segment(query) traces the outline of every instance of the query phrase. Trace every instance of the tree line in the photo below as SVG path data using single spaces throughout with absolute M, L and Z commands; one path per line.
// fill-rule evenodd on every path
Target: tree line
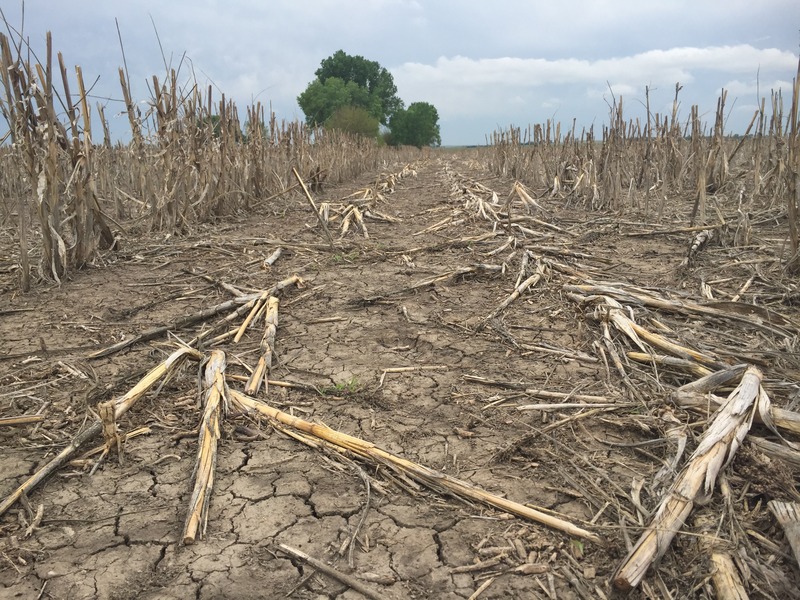
M 436 146 L 441 144 L 438 113 L 435 107 L 427 102 L 413 102 L 406 108 L 399 96 L 391 73 L 377 62 L 368 60 L 361 56 L 352 56 L 341 50 L 324 59 L 315 73 L 315 78 L 298 97 L 298 104 L 303 111 L 308 125 L 341 130 L 371 138 L 380 139 L 391 145 Z

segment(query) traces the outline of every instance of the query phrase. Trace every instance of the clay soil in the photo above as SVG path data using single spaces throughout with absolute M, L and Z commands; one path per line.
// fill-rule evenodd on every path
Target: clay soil
M 12 273 L 5 273 L 0 303 L 0 417 L 41 412 L 46 418 L 40 424 L 0 428 L 0 498 L 4 498 L 85 428 L 97 403 L 121 395 L 178 346 L 166 335 L 101 359 L 88 360 L 92 351 L 232 298 L 220 282 L 248 291 L 265 289 L 296 273 L 305 285 L 282 290 L 272 379 L 297 384 L 295 388 L 271 385 L 262 400 L 289 413 L 365 439 L 388 451 L 497 494 L 553 512 L 601 536 L 601 543 L 578 540 L 538 524 L 413 485 L 388 470 L 298 442 L 269 426 L 231 413 L 224 421 L 205 537 L 186 547 L 181 541 L 198 441 L 198 368 L 195 362 L 142 401 L 118 423 L 123 432 L 146 426 L 150 432 L 126 442 L 122 464 L 113 455 L 92 474 L 93 458 L 62 469 L 0 518 L 0 598 L 359 598 L 361 594 L 280 551 L 279 543 L 296 548 L 357 579 L 385 598 L 470 598 L 482 586 L 479 598 L 616 598 L 608 580 L 659 504 L 654 478 L 676 452 L 666 432 L 677 425 L 688 425 L 688 456 L 705 428 L 706 419 L 669 403 L 669 391 L 693 378 L 678 371 L 625 362 L 636 396 L 597 350 L 603 327 L 562 291 L 570 276 L 553 270 L 493 319 L 484 319 L 513 291 L 525 248 L 606 281 L 624 281 L 700 302 L 702 282 L 720 299 L 729 299 L 755 274 L 741 301 L 767 303 L 788 318 L 797 318 L 795 284 L 779 275 L 785 220 L 756 225 L 750 249 L 719 242 L 708 247 L 690 268 L 680 268 L 693 234 L 629 236 L 652 229 L 687 226 L 691 200 L 670 199 L 657 223 L 655 205 L 646 213 L 589 212 L 568 199 L 541 198 L 540 219 L 561 229 L 536 228 L 538 237 L 515 230 L 516 243 L 494 254 L 509 238 L 502 224 L 463 209 L 468 181 L 479 181 L 505 202 L 514 181 L 492 175 L 471 155 L 433 155 L 413 165 L 418 175 L 405 177 L 377 208 L 398 222 L 366 220 L 369 237 L 352 230 L 331 251 L 304 197 L 288 194 L 250 215 L 200 227 L 182 236 L 129 235 L 119 251 L 57 286 L 41 282 L 26 296 L 16 291 Z M 781 529 L 764 506 L 769 499 L 796 499 L 796 472 L 745 444 L 725 473 L 725 484 L 700 511 L 712 517 L 712 531 L 750 576 L 747 587 L 753 598 L 797 598 L 800 576 Z M 641 310 L 680 343 L 725 353 L 727 362 L 753 361 L 764 369 L 776 406 L 793 406 L 800 367 L 793 340 L 774 338 L 741 324 Z M 708 559 L 692 519 L 630 598 L 713 598 Z M 605 397 L 611 408 L 518 411 L 518 405 L 546 402 L 526 394 L 525 388 Z M 256 326 L 237 344 L 223 342 L 232 376 L 257 362 L 262 326 Z M 321 190 L 315 199 L 334 203 L 380 176 L 373 172 L 348 186 Z M 478 264 L 505 265 L 505 271 L 479 270 L 409 290 L 416 282 Z M 454 213 L 462 222 L 421 234 Z M 268 269 L 262 261 L 281 245 L 284 254 Z M 475 377 L 520 384 L 517 388 L 482 384 Z M 186 341 L 200 329 L 185 328 L 173 334 Z M 39 524 L 25 531 L 41 506 Z M 354 535 L 351 567 L 348 543 Z

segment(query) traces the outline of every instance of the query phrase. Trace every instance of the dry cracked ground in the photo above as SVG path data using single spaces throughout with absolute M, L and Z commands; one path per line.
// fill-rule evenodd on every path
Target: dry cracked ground
M 492 319 L 483 320 L 513 290 L 526 241 L 502 249 L 508 234 L 490 220 L 464 212 L 464 173 L 506 198 L 513 181 L 493 177 L 462 156 L 433 155 L 421 160 L 375 208 L 396 221 L 366 220 L 369 237 L 353 229 L 330 250 L 305 199 L 297 194 L 273 202 L 245 218 L 229 220 L 186 235 L 133 240 L 108 262 L 78 273 L 60 287 L 41 286 L 28 295 L 18 295 L 10 284 L 0 296 L 0 409 L 3 415 L 43 412 L 46 421 L 22 428 L 0 428 L 0 495 L 4 497 L 66 445 L 92 415 L 93 404 L 123 393 L 176 347 L 166 336 L 104 358 L 88 361 L 89 352 L 231 298 L 220 281 L 247 291 L 264 289 L 295 273 L 305 285 L 282 291 L 272 379 L 299 384 L 293 387 L 270 386 L 264 401 L 285 411 L 375 443 L 379 447 L 512 500 L 548 509 L 601 535 L 602 543 L 584 542 L 532 522 L 427 490 L 388 471 L 321 448 L 310 448 L 263 423 L 229 415 L 224 422 L 205 537 L 189 547 L 181 543 L 197 446 L 198 367 L 192 365 L 139 404 L 119 422 L 123 432 L 146 426 L 150 432 L 126 442 L 122 464 L 112 457 L 90 475 L 91 459 L 59 471 L 0 520 L 0 595 L 4 598 L 360 598 L 360 593 L 280 550 L 280 543 L 296 548 L 357 579 L 383 598 L 490 598 L 586 598 L 614 596 L 607 581 L 645 521 L 627 522 L 624 515 L 638 515 L 632 497 L 652 510 L 658 499 L 632 484 L 652 477 L 669 455 L 668 448 L 646 445 L 666 428 L 657 411 L 634 406 L 618 378 L 591 351 L 600 331 L 563 295 L 557 273 Z M 621 238 L 614 220 L 596 214 L 593 235 L 566 245 L 558 230 L 542 228 L 536 244 L 591 248 L 583 262 L 641 285 L 668 285 L 686 251 L 684 238 Z M 630 597 L 661 597 L 659 590 L 671 590 L 675 597 L 705 597 L 709 584 L 692 535 L 679 537 L 661 564 Z M 485 385 L 469 377 L 521 383 L 525 387 L 603 396 L 622 406 L 587 411 L 517 411 L 525 391 Z M 760 598 L 796 592 L 798 577 L 784 551 L 775 553 L 775 575 L 759 585 Z M 224 343 L 232 376 L 257 361 L 260 335 L 258 326 L 238 344 Z M 549 221 L 566 230 L 589 218 L 573 208 L 547 205 Z M 316 199 L 332 203 L 375 180 L 376 172 L 350 186 L 323 190 Z M 504 271 L 478 270 L 414 288 L 415 283 L 477 264 L 506 265 Z M 279 245 L 284 253 L 268 270 L 262 263 Z M 37 527 L 25 529 L 41 506 Z M 760 521 L 750 526 L 764 532 L 771 526 Z

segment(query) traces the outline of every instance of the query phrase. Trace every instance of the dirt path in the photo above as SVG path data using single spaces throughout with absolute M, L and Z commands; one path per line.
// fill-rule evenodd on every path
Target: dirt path
M 229 298 L 226 292 L 198 276 L 200 272 L 243 289 L 263 289 L 296 272 L 306 287 L 282 293 L 273 378 L 313 386 L 305 389 L 271 386 L 266 401 L 278 408 L 370 441 L 384 449 L 521 503 L 530 503 L 596 529 L 604 543 L 582 543 L 545 527 L 420 489 L 380 471 L 310 449 L 272 429 L 234 418 L 225 423 L 205 539 L 190 547 L 180 544 L 197 444 L 196 370 L 192 368 L 136 407 L 120 424 L 125 431 L 147 424 L 150 433 L 127 442 L 124 465 L 108 461 L 94 476 L 73 468 L 62 470 L 29 498 L 34 511 L 43 504 L 42 523 L 26 538 L 13 510 L 0 521 L 0 596 L 14 598 L 190 598 L 358 598 L 357 592 L 283 555 L 276 545 L 293 546 L 356 577 L 387 598 L 468 598 L 485 583 L 481 598 L 588 598 L 609 595 L 608 578 L 626 551 L 624 536 L 637 537 L 641 521 L 619 530 L 621 514 L 635 514 L 631 483 L 651 478 L 669 456 L 668 449 L 635 444 L 665 437 L 663 412 L 638 406 L 592 349 L 600 330 L 587 322 L 582 308 L 562 295 L 560 275 L 555 271 L 493 319 L 485 319 L 514 288 L 524 247 L 498 249 L 507 241 L 506 231 L 481 218 L 420 234 L 465 207 L 457 173 L 467 173 L 505 198 L 513 182 L 494 178 L 462 159 L 441 157 L 416 164 L 417 176 L 404 178 L 379 209 L 400 222 L 366 221 L 370 238 L 349 233 L 341 250 L 328 251 L 303 198 L 294 197 L 246 221 L 211 227 L 191 238 L 150 240 L 123 251 L 116 264 L 80 273 L 61 288 L 40 290 L 25 297 L 3 294 L 0 321 L 1 410 L 9 414 L 33 413 L 45 406 L 43 425 L 0 429 L 0 496 L 9 492 L 78 433 L 89 405 L 123 392 L 175 346 L 163 338 L 95 362 L 84 360 L 89 351 Z M 571 235 L 543 228 L 538 245 L 592 253 L 579 261 L 616 280 L 629 278 L 641 285 L 681 285 L 674 273 L 686 250 L 681 238 L 632 238 L 619 235 L 620 225 L 597 216 L 589 237 L 579 220 L 589 218 L 567 206 L 548 205 L 550 220 Z M 523 383 L 525 387 L 601 396 L 625 406 L 591 410 L 585 419 L 573 410 L 518 412 L 515 405 L 541 401 L 516 390 L 484 385 L 469 377 Z M 656 577 L 683 598 L 704 575 L 691 537 L 680 538 Z M 235 373 L 238 361 L 255 364 L 260 336 L 255 330 L 239 345 L 224 346 Z M 479 264 L 504 266 L 505 271 L 479 270 L 404 292 L 425 279 Z M 797 576 L 783 561 L 765 593 L 796 588 Z M 261 265 L 275 248 L 274 237 L 292 243 L 269 271 Z M 335 202 L 359 186 L 326 191 L 317 200 Z M 358 530 L 350 569 L 346 544 Z M 610 506 L 598 489 L 623 505 Z M 645 494 L 644 503 L 652 510 L 657 500 Z M 367 517 L 365 479 L 371 481 Z M 691 593 L 705 598 L 702 584 Z

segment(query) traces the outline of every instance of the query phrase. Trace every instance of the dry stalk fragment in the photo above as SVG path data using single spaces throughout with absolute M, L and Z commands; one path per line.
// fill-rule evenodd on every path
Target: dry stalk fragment
M 747 440 L 754 446 L 769 456 L 783 461 L 792 469 L 797 472 L 800 472 L 800 452 L 791 449 L 784 445 L 754 435 L 750 435 Z
M 504 268 L 500 265 L 484 264 L 477 264 L 473 266 L 462 267 L 446 273 L 426 278 L 415 283 L 410 286 L 399 289 L 388 291 L 381 294 L 363 298 L 357 302 L 361 304 L 371 304 L 387 298 L 412 292 L 422 288 L 433 286 L 437 283 L 455 279 L 460 276 L 482 272 L 487 273 L 494 273 L 501 272 Z
M 4 417 L 0 418 L 0 427 L 5 426 L 17 426 L 31 424 L 40 422 L 45 419 L 44 415 L 22 415 L 14 417 Z
M 624 334 L 645 354 L 650 354 L 644 342 L 681 359 L 698 363 L 703 366 L 715 370 L 722 370 L 728 366 L 717 357 L 689 348 L 678 345 L 660 334 L 653 333 L 638 324 L 627 315 L 623 306 L 616 300 L 609 296 L 582 296 L 569 292 L 567 296 L 579 303 L 591 302 L 596 304 L 596 310 L 593 316 L 596 320 L 611 322 L 620 332 Z M 565 289 L 577 288 L 582 286 L 565 286 Z M 610 342 L 610 335 L 605 338 Z
M 364 596 L 373 600 L 384 600 L 384 596 L 373 590 L 356 579 L 339 571 L 319 560 L 314 558 L 302 551 L 284 544 L 279 544 L 277 547 L 282 551 L 292 557 L 301 560 L 317 570 L 355 590 Z
M 748 367 L 739 385 L 730 395 L 702 437 L 697 448 L 664 497 L 655 516 L 645 532 L 636 543 L 613 577 L 614 586 L 625 591 L 638 586 L 651 564 L 663 555 L 691 512 L 695 502 L 712 494 L 717 476 L 722 468 L 730 462 L 750 429 L 757 403 L 763 393 L 761 386 L 762 374 L 754 367 Z
M 131 338 L 89 354 L 87 358 L 93 359 L 107 356 L 141 342 L 153 339 L 171 331 L 180 329 L 201 321 L 205 321 L 219 314 L 235 309 L 220 322 L 208 329 L 187 344 L 192 347 L 207 337 L 221 325 L 234 320 L 253 308 L 262 297 L 266 298 L 291 285 L 301 286 L 304 281 L 297 275 L 293 275 L 265 291 L 238 297 L 203 310 L 195 314 L 182 317 L 167 325 L 152 328 Z
M 120 434 L 117 424 L 113 400 L 98 403 L 97 407 L 99 416 L 102 423 L 102 431 L 105 441 L 104 448 L 100 460 L 109 454 L 112 449 L 116 449 L 120 464 L 122 464 L 123 458 L 123 445 L 125 437 Z
M 265 327 L 260 346 L 261 352 L 258 362 L 245 387 L 245 393 L 249 395 L 253 395 L 257 394 L 263 382 L 265 394 L 267 393 L 268 385 L 268 379 L 272 366 L 273 351 L 278 323 L 278 315 L 279 299 L 273 296 L 268 299 L 265 321 Z
M 693 266 L 699 252 L 705 248 L 714 237 L 715 231 L 714 229 L 703 229 L 694 236 L 686 258 L 683 261 L 680 266 L 683 267 L 689 267 Z
M 716 598 L 723 600 L 747 600 L 749 597 L 743 584 L 742 579 L 729 552 L 725 551 L 725 543 L 717 538 L 715 530 L 715 519 L 708 514 L 699 515 L 695 520 L 695 526 L 700 530 L 699 545 L 702 551 L 707 554 L 711 571 L 711 577 L 716 593 Z
M 490 313 L 482 321 L 481 327 L 485 326 L 487 322 L 494 318 L 498 315 L 517 299 L 528 289 L 535 286 L 541 281 L 545 274 L 545 269 L 542 261 L 537 261 L 536 266 L 536 273 L 532 275 L 517 285 L 510 295 L 502 302 Z
M 610 297 L 618 301 L 688 315 L 697 315 L 732 320 L 746 324 L 783 337 L 791 337 L 797 335 L 800 326 L 781 314 L 764 307 L 738 302 L 710 302 L 701 304 L 687 300 L 678 300 L 661 297 L 651 291 L 629 285 L 622 287 L 618 284 L 594 282 L 580 285 L 564 285 L 565 291 L 586 295 Z
M 220 425 L 222 417 L 226 411 L 229 400 L 225 378 L 226 354 L 218 349 L 211 352 L 205 367 L 203 405 L 203 413 L 199 428 L 198 453 L 192 478 L 194 485 L 189 510 L 182 537 L 183 543 L 187 545 L 193 544 L 198 536 L 202 539 L 205 534 L 209 504 L 213 488 L 217 455 L 217 444 L 221 434 Z
M 429 370 L 437 371 L 446 370 L 450 367 L 446 365 L 416 365 L 418 366 L 398 367 L 392 367 L 383 370 L 379 383 L 379 388 L 383 386 L 387 374 L 396 373 L 401 373 L 421 371 L 431 371 Z
M 780 437 L 781 431 L 789 433 L 800 434 L 800 413 L 771 406 L 759 407 L 765 411 L 760 410 L 755 416 L 756 421 L 764 424 Z M 690 390 L 686 391 L 685 386 L 672 392 L 670 399 L 681 407 L 688 408 L 698 411 L 705 411 L 709 408 L 715 410 L 724 403 L 725 399 L 710 393 L 704 394 Z M 784 441 L 788 447 L 798 451 L 797 445 Z
M 231 398 L 234 406 L 241 412 L 245 414 L 256 412 L 276 420 L 284 425 L 319 438 L 375 463 L 384 465 L 438 492 L 477 501 L 501 510 L 545 525 L 576 537 L 596 542 L 601 541 L 598 536 L 565 520 L 487 492 L 468 483 L 387 452 L 368 442 L 332 429 L 324 425 L 309 422 L 283 412 L 237 391 L 231 389 Z
M 312 211 L 319 221 L 324 233 L 330 247 L 331 251 L 335 251 L 335 246 L 334 241 L 328 228 L 326 222 L 322 217 L 309 191 L 300 175 L 295 167 L 292 167 L 292 172 L 304 193 L 304 194 L 312 208 Z
M 768 503 L 768 507 L 784 530 L 787 539 L 793 551 L 796 562 L 800 567 L 800 506 L 798 503 L 784 502 L 773 500 Z

